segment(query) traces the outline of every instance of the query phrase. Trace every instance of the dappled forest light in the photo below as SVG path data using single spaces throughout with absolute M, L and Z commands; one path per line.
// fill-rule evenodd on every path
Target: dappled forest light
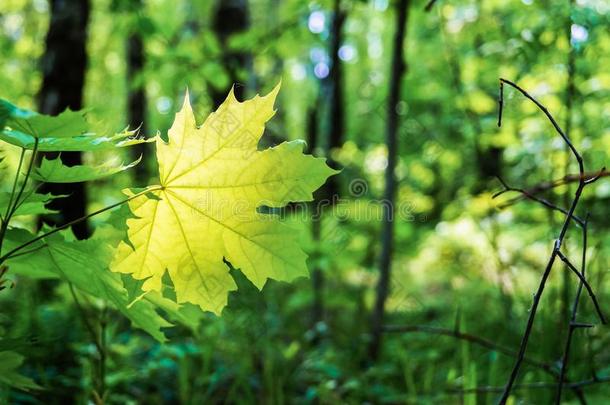
M 210 403 L 315 404 L 606 404 L 610 396 L 610 238 L 610 171 L 610 3 L 603 0 L 306 0 L 2 0 L 0 10 L 0 404 L 206 404 Z

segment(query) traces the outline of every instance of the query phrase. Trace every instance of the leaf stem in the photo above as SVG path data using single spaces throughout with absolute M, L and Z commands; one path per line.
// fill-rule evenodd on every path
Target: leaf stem
M 3 219 L 3 223 L 4 222 L 4 218 L 6 218 L 8 223 L 9 212 L 10 214 L 10 208 L 13 202 L 13 198 L 15 194 L 17 187 L 19 176 L 24 159 L 26 150 L 23 148 L 21 148 L 21 152 L 19 161 L 12 188 L 10 196 L 9 201 L 6 208 L 6 213 Z
M 0 231 L 0 252 L 2 247 L 4 236 L 6 232 L 10 218 L 11 207 L 13 203 L 13 198 L 15 194 L 19 177 L 25 154 L 25 149 L 22 148 L 19 161 L 18 166 L 9 199 L 4 217 L 1 218 Z
M 35 137 L 35 141 L 30 162 L 23 182 L 16 196 L 15 193 L 25 154 L 25 150 L 23 147 L 22 149 L 19 162 L 14 181 L 5 217 L 4 217 L 0 226 L 0 252 L 2 247 L 3 243 L 10 220 L 19 206 L 19 201 L 26 187 L 30 174 L 35 162 L 39 139 Z
M 0 257 L 0 264 L 2 264 L 16 253 L 28 246 L 49 236 L 72 226 L 104 212 L 110 210 L 148 193 L 154 191 L 163 189 L 163 186 L 152 186 L 136 194 L 118 202 L 89 214 L 71 221 L 34 238 L 27 242 L 11 250 Z

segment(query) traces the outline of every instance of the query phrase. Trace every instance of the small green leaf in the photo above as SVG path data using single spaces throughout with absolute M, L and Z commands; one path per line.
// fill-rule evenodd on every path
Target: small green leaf
M 155 137 L 148 139 L 134 139 L 138 132 L 126 129 L 113 135 L 99 135 L 108 131 L 99 129 L 99 125 L 90 125 L 85 118 L 85 112 L 67 110 L 56 116 L 44 115 L 20 108 L 0 98 L 0 139 L 15 146 L 32 150 L 38 138 L 38 150 L 43 152 L 78 151 L 88 151 L 109 149 L 134 145 L 154 141 Z
M 126 147 L 155 141 L 156 137 L 146 139 L 142 138 L 132 138 L 137 135 L 137 131 L 126 130 L 110 136 L 101 135 L 94 133 L 90 133 L 68 138 L 39 138 L 38 145 L 38 150 L 44 152 L 79 151 L 92 151 L 112 149 L 116 147 Z M 32 150 L 36 140 L 33 136 L 17 131 L 4 129 L 6 130 L 0 131 L 0 140 L 25 149 Z
M 0 99 L 0 123 L 3 128 L 8 127 L 12 130 L 35 137 L 64 138 L 82 135 L 88 131 L 88 124 L 86 120 L 84 111 L 72 111 L 68 109 L 56 116 L 45 115 L 22 109 L 5 100 Z
M 27 191 L 23 194 L 27 197 L 23 203 L 21 203 L 14 214 L 14 216 L 31 215 L 55 214 L 58 211 L 51 210 L 46 207 L 46 204 L 57 198 L 63 198 L 68 196 L 63 195 L 59 196 L 55 196 L 51 194 L 43 194 L 33 193 Z M 0 212 L 5 212 L 10 199 L 11 192 L 3 191 L 5 192 L 0 192 Z
M 52 159 L 43 158 L 40 167 L 36 168 L 32 174 L 33 179 L 50 183 L 72 183 L 90 181 L 110 176 L 128 169 L 138 164 L 142 157 L 127 165 L 118 164 L 112 161 L 96 166 L 81 165 L 68 167 L 63 164 L 60 158 Z
M 13 129 L 34 137 L 57 138 L 68 138 L 82 135 L 88 131 L 88 125 L 83 111 L 76 111 L 66 110 L 60 114 L 56 116 L 54 116 L 33 113 L 24 117 L 11 114 L 5 125 Z

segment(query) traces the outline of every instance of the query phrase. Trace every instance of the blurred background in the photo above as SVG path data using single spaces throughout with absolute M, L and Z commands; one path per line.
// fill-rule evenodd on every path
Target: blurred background
M 106 403 L 268 403 L 493 403 L 509 375 L 535 290 L 564 217 L 513 192 L 491 199 L 503 187 L 498 176 L 511 186 L 520 187 L 559 206 L 568 206 L 577 183 L 578 166 L 543 114 L 513 88 L 505 87 L 503 127 L 497 126 L 499 77 L 515 81 L 548 107 L 584 157 L 587 172 L 596 172 L 609 162 L 610 139 L 610 4 L 602 0 L 437 0 L 319 0 L 2 0 L 0 7 L 0 96 L 22 107 L 54 115 L 67 107 L 89 109 L 89 117 L 114 131 L 137 126 L 146 137 L 167 132 L 188 88 L 199 123 L 222 102 L 233 84 L 240 100 L 268 92 L 281 80 L 276 116 L 268 125 L 260 148 L 294 139 L 306 139 L 311 154 L 328 157 L 332 166 L 344 169 L 317 194 L 332 201 L 316 219 L 285 218 L 301 228 L 312 277 L 289 284 L 270 281 L 261 293 L 236 271 L 240 292 L 232 294 L 221 318 L 193 310 L 166 333 L 170 341 L 162 345 L 95 299 L 86 304 L 91 317 L 105 317 L 107 346 Z M 24 278 L 0 295 L 0 330 L 5 337 L 35 339 L 21 350 L 26 357 L 21 373 L 35 380 L 43 390 L 0 389 L 0 402 L 33 404 L 88 403 L 95 384 L 96 352 L 65 284 Z M 557 263 L 542 301 L 527 354 L 533 361 L 523 366 L 516 396 L 523 403 L 551 403 L 578 280 Z M 609 312 L 610 185 L 605 176 L 586 190 L 578 214 L 590 213 L 587 275 L 604 309 Z M 120 189 L 156 183 L 154 149 L 144 145 L 133 153 L 145 156 L 139 167 L 108 180 L 58 190 L 72 195 L 55 221 L 64 222 L 123 199 Z M 606 327 L 575 331 L 568 376 L 572 382 L 601 378 L 583 389 L 588 403 L 605 403 L 610 396 L 610 333 Z M 574 226 L 566 238 L 566 251 L 580 264 L 581 232 Z M 381 235 L 389 235 L 383 212 L 388 202 L 394 205 L 393 248 Z M 583 295 L 578 321 L 597 323 L 592 306 Z M 108 219 L 104 215 L 73 231 L 82 239 Z M 77 153 L 61 155 L 68 164 L 106 158 Z M 582 403 L 576 390 L 565 390 L 565 403 Z M 386 274 L 387 291 L 379 287 L 379 274 Z M 471 335 L 485 339 L 487 346 L 466 338 Z M 394 166 L 395 183 L 384 176 Z M 17 158 L 8 156 L 7 164 L 16 166 Z

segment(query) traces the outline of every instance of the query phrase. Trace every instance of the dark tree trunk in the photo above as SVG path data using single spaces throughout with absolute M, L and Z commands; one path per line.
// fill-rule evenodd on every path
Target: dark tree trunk
M 247 0 L 219 0 L 217 6 L 213 21 L 213 28 L 219 40 L 223 50 L 222 57 L 222 62 L 223 66 L 227 71 L 232 83 L 236 83 L 239 81 L 240 71 L 246 69 L 250 64 L 251 56 L 246 52 L 236 52 L 228 49 L 228 40 L 232 35 L 246 31 L 250 25 L 248 5 Z M 229 89 L 219 91 L 210 86 L 214 104 L 216 108 L 224 101 Z M 235 84 L 235 94 L 238 99 L 243 99 L 245 92 L 245 87 L 241 84 Z
M 144 83 L 142 79 L 142 75 L 145 63 L 145 58 L 143 38 L 139 28 L 134 28 L 127 40 L 127 69 L 128 103 L 128 121 L 131 126 L 139 126 L 140 130 L 139 133 L 145 135 L 146 133 L 146 108 L 147 102 Z M 132 156 L 134 160 L 142 155 L 142 162 L 134 168 L 135 179 L 138 186 L 142 186 L 146 184 L 150 176 L 149 167 L 147 163 L 152 151 L 149 143 L 142 143 L 131 148 Z M 132 11 L 139 11 L 142 7 L 142 0 L 133 0 Z
M 90 5 L 88 0 L 51 0 L 51 20 L 46 39 L 46 50 L 42 60 L 43 81 L 39 94 L 39 110 L 46 114 L 57 114 L 68 108 L 75 110 L 82 109 L 82 98 L 87 60 L 86 46 L 88 21 L 90 12 Z M 80 182 L 72 184 L 43 184 L 41 192 L 69 195 L 68 198 L 59 199 L 50 204 L 50 208 L 60 211 L 58 217 L 44 217 L 42 221 L 54 225 L 60 225 L 81 217 L 85 215 L 87 202 L 85 184 Z M 65 152 L 60 155 L 63 163 L 70 166 L 82 164 L 81 152 Z M 90 234 L 87 222 L 83 221 L 71 228 L 78 239 L 87 238 Z M 56 158 L 57 153 L 45 155 Z
M 343 28 L 346 18 L 346 14 L 341 8 L 341 0 L 335 0 L 334 5 L 334 14 L 333 23 L 331 31 L 331 47 L 330 52 L 331 60 L 331 64 L 329 76 L 329 84 L 331 91 L 328 144 L 328 153 L 334 149 L 342 146 L 344 139 L 345 123 L 342 66 L 339 56 L 339 50 L 343 41 Z M 329 183 L 331 186 L 330 195 L 334 197 L 338 192 L 336 181 L 336 176 L 334 176 Z M 336 163 L 331 160 L 330 164 L 336 167 Z
M 476 150 L 477 161 L 479 172 L 479 179 L 484 180 L 494 178 L 502 177 L 502 164 L 504 148 L 493 146 L 483 147 L 477 143 Z M 479 188 L 486 188 L 482 183 Z M 477 191 L 483 191 L 478 189 Z
M 87 30 L 90 8 L 88 0 L 50 0 L 51 19 L 46 39 L 46 49 L 41 61 L 43 80 L 38 96 L 38 108 L 41 113 L 56 115 L 67 108 L 77 110 L 82 108 L 82 97 L 87 60 L 86 45 Z M 81 217 L 86 214 L 87 197 L 84 183 L 64 184 L 41 184 L 40 192 L 66 195 L 70 197 L 56 200 L 48 206 L 60 212 L 57 216 L 46 216 L 39 219 L 39 226 L 43 222 L 53 225 L 59 225 Z M 56 356 L 54 363 L 58 368 L 78 375 L 82 371 L 74 351 L 68 349 L 72 338 L 69 332 L 60 337 L 61 347 L 44 346 Z M 73 386 L 69 386 L 60 379 L 55 379 L 51 381 L 55 388 L 53 403 L 72 403 L 74 399 Z M 55 280 L 42 280 L 37 284 L 35 296 L 40 300 L 39 304 L 49 299 L 56 284 Z M 81 152 L 63 152 L 61 156 L 62 161 L 69 166 L 82 164 Z M 90 234 L 88 224 L 84 221 L 72 227 L 75 236 L 80 239 L 87 238 Z M 49 402 L 48 395 L 39 394 L 41 402 Z M 44 153 L 49 158 L 56 158 L 58 153 Z
M 323 286 L 324 282 L 322 270 L 317 265 L 319 258 L 318 251 L 309 258 L 316 264 L 311 275 L 313 296 L 312 315 L 312 325 L 315 329 L 316 324 L 323 319 Z M 318 135 L 318 109 L 317 104 L 308 111 L 307 120 L 307 135 L 308 153 L 314 154 L 317 147 Z M 321 228 L 320 218 L 317 214 L 316 209 L 316 202 L 311 202 L 312 226 L 312 239 L 316 242 L 320 240 Z M 313 343 L 317 343 L 317 336 Z
M 397 4 L 396 17 L 396 30 L 393 45 L 392 62 L 387 109 L 386 143 L 388 152 L 388 160 L 385 177 L 384 206 L 382 210 L 381 250 L 379 260 L 379 276 L 374 307 L 371 320 L 371 339 L 369 347 L 369 357 L 370 361 L 376 361 L 380 352 L 384 317 L 385 303 L 389 294 L 391 273 L 391 264 L 393 249 L 394 204 L 397 186 L 397 180 L 395 174 L 398 152 L 398 126 L 399 116 L 396 109 L 400 97 L 402 77 L 406 69 L 404 58 L 404 45 L 407 29 L 408 11 L 410 4 L 410 0 L 399 0 Z
M 346 14 L 341 8 L 341 0 L 334 0 L 333 21 L 331 29 L 331 40 L 329 52 L 331 59 L 330 72 L 325 84 L 326 89 L 330 95 L 328 117 L 328 135 L 324 143 L 324 154 L 328 159 L 329 166 L 339 170 L 338 164 L 331 157 L 332 150 L 341 147 L 344 141 L 345 122 L 343 88 L 343 79 L 341 61 L 339 57 L 339 51 L 343 38 L 343 26 L 346 19 Z M 312 285 L 314 296 L 312 315 L 314 325 L 324 319 L 324 310 L 323 293 L 325 281 L 324 272 L 317 266 L 312 269 Z M 331 206 L 339 198 L 339 186 L 336 175 L 329 179 L 316 196 L 316 200 L 329 201 Z M 309 119 L 310 142 L 312 152 L 319 143 L 317 131 L 317 121 L 318 115 L 315 106 Z M 312 227 L 312 234 L 313 240 L 319 243 L 321 234 L 321 215 L 317 215 L 313 218 Z M 319 204 L 322 207 L 329 204 Z M 315 209 L 313 214 L 318 214 Z M 315 104 L 320 105 L 320 101 Z

